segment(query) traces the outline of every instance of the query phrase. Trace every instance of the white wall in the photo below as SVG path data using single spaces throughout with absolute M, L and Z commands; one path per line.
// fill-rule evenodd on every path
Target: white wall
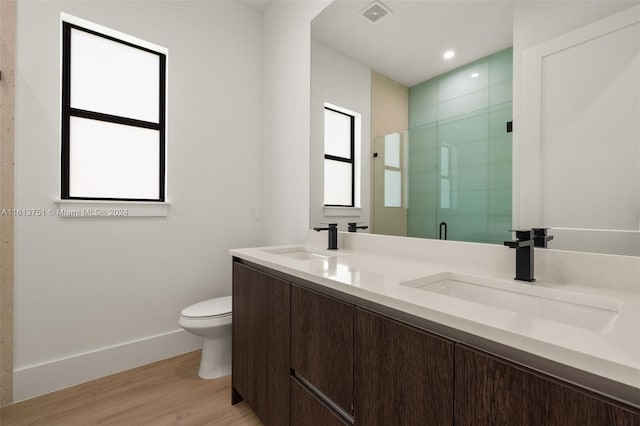
M 637 153 L 637 97 L 627 90 L 637 85 L 637 51 L 615 64 L 607 46 L 601 53 L 584 52 L 590 47 L 608 43 L 621 50 L 619 41 L 602 37 L 593 42 L 576 44 L 576 49 L 558 48 L 559 53 L 551 54 L 552 50 L 540 46 L 554 46 L 567 33 L 631 7 L 639 2 L 523 2 L 515 5 L 514 14 L 514 187 L 521 191 L 514 191 L 514 227 L 547 226 L 561 226 L 569 228 L 618 229 L 637 229 L 637 185 L 627 177 L 620 177 L 627 162 L 627 175 L 637 176 L 637 155 L 609 152 L 612 143 L 619 144 L 626 140 L 626 152 Z M 561 249 L 638 255 L 640 247 L 639 233 L 573 230 L 552 230 L 555 237 L 552 247 Z M 524 71 L 524 52 L 534 46 L 538 49 L 546 50 L 544 79 L 531 71 L 541 64 L 534 64 Z M 589 70 L 580 74 L 584 67 L 580 66 L 575 52 L 580 52 L 582 58 L 589 61 Z M 571 84 L 560 83 L 557 88 L 542 91 L 541 80 L 547 88 L 563 77 Z M 534 97 L 543 95 L 540 105 L 533 105 Z M 626 81 L 619 77 L 626 66 L 628 75 Z M 637 34 L 626 40 L 637 46 Z M 593 89 L 585 89 L 585 84 L 595 84 Z M 592 61 L 594 55 L 607 60 Z M 576 106 L 567 107 L 567 102 L 575 102 Z M 566 61 L 553 69 L 555 62 Z M 614 50 L 615 55 L 622 55 L 623 51 Z M 617 156 L 618 160 L 616 165 L 611 164 Z M 604 75 L 598 82 L 596 75 Z M 571 208 L 582 210 L 571 212 Z
M 595 229 L 640 230 L 640 12 L 638 8 L 635 25 L 625 27 L 612 32 L 607 28 L 606 35 L 577 44 L 573 41 L 562 43 L 551 42 L 550 49 L 556 53 L 537 60 L 542 72 L 542 84 L 538 92 L 541 100 L 540 115 L 540 150 L 542 158 L 542 222 L 553 226 Z M 581 73 L 587 74 L 588 78 L 575 78 Z M 571 174 L 567 174 L 567 164 L 571 164 Z M 596 65 L 593 58 L 600 58 Z M 562 91 L 561 98 L 555 95 Z M 584 38 L 594 37 L 590 34 Z
M 514 4 L 513 31 L 513 111 L 514 131 L 513 136 L 514 158 L 514 165 L 517 163 L 518 148 L 520 137 L 518 130 L 518 124 L 522 107 L 522 67 L 523 51 L 544 42 L 637 4 L 639 2 L 605 1 L 521 1 Z M 520 204 L 519 192 L 515 189 L 519 187 L 519 173 L 518 168 L 514 166 L 513 177 L 513 209 L 514 227 L 519 226 Z
M 271 4 L 263 13 L 263 111 L 262 118 L 263 128 L 262 185 L 263 239 L 266 244 L 290 244 L 303 242 L 309 225 L 309 198 L 310 80 L 310 22 L 331 1 L 278 2 Z
M 347 231 L 347 222 L 360 222 L 370 226 L 371 146 L 371 70 L 364 66 L 316 41 L 312 41 L 311 58 L 311 131 L 310 164 L 310 214 L 309 219 L 311 227 L 318 226 L 322 223 L 337 222 L 340 230 Z M 325 215 L 324 200 L 324 106 L 326 102 L 361 114 L 361 144 L 360 157 L 355 160 L 360 163 L 360 210 L 347 209 L 351 215 L 329 216 Z M 334 211 L 346 209 L 328 209 Z
M 207 298 L 231 294 L 231 270 L 228 248 L 259 245 L 261 228 L 261 46 L 262 29 L 260 13 L 236 2 L 176 2 L 49 1 L 17 3 L 16 130 L 16 208 L 51 208 L 59 193 L 59 117 L 60 111 L 59 14 L 63 11 L 147 40 L 168 48 L 168 196 L 171 206 L 168 218 L 63 219 L 56 217 L 16 218 L 15 228 L 15 401 L 197 348 L 201 341 L 180 330 L 177 320 L 182 307 Z M 301 233 L 307 228 L 307 212 L 293 212 Z M 309 71 L 294 68 L 290 72 L 302 85 Z M 301 163 L 308 163 L 306 151 L 296 155 Z M 308 197 L 303 195 L 298 204 L 308 206 Z M 296 142 L 307 145 L 303 132 Z M 297 125 L 308 130 L 308 122 Z M 266 40 L 275 45 L 280 40 Z

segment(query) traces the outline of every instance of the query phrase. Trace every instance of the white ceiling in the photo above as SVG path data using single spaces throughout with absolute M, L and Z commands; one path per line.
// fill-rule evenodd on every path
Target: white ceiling
M 276 0 L 237 0 L 263 13 L 265 9 L 272 4 Z
M 359 15 L 372 1 L 336 0 L 312 21 L 312 38 L 370 68 L 409 87 L 508 47 L 512 46 L 513 5 L 512 1 L 414 1 L 382 0 L 383 4 L 391 9 L 392 13 L 373 23 Z M 456 55 L 453 59 L 445 61 L 442 56 L 447 49 L 455 49 Z

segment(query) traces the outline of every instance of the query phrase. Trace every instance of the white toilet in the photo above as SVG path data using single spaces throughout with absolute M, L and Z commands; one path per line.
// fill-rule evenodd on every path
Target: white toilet
M 190 306 L 183 309 L 178 324 L 187 331 L 204 338 L 201 360 L 199 371 L 199 376 L 204 379 L 212 379 L 231 374 L 231 335 L 232 313 L 232 296 L 226 296 L 207 300 Z

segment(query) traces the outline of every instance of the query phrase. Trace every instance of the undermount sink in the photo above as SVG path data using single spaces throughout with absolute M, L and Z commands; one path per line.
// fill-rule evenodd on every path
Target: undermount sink
M 593 331 L 603 331 L 617 318 L 622 304 L 617 300 L 562 290 L 479 276 L 448 272 L 443 272 L 438 274 L 432 275 L 401 283 L 402 285 L 426 291 L 509 311 L 518 316 L 525 316 L 533 319 L 548 320 Z
M 328 259 L 337 255 L 318 251 L 311 250 L 301 246 L 295 246 L 297 247 L 278 248 L 272 249 L 268 249 L 262 250 L 268 253 L 275 254 L 293 259 L 300 260 L 309 260 Z

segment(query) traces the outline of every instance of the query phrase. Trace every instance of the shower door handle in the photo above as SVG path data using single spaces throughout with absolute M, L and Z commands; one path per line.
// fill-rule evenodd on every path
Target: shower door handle
M 439 239 L 442 240 L 442 239 L 447 240 L 447 223 L 443 221 L 443 222 L 440 223 L 439 228 Z M 444 229 L 444 239 L 443 236 L 443 227 Z

